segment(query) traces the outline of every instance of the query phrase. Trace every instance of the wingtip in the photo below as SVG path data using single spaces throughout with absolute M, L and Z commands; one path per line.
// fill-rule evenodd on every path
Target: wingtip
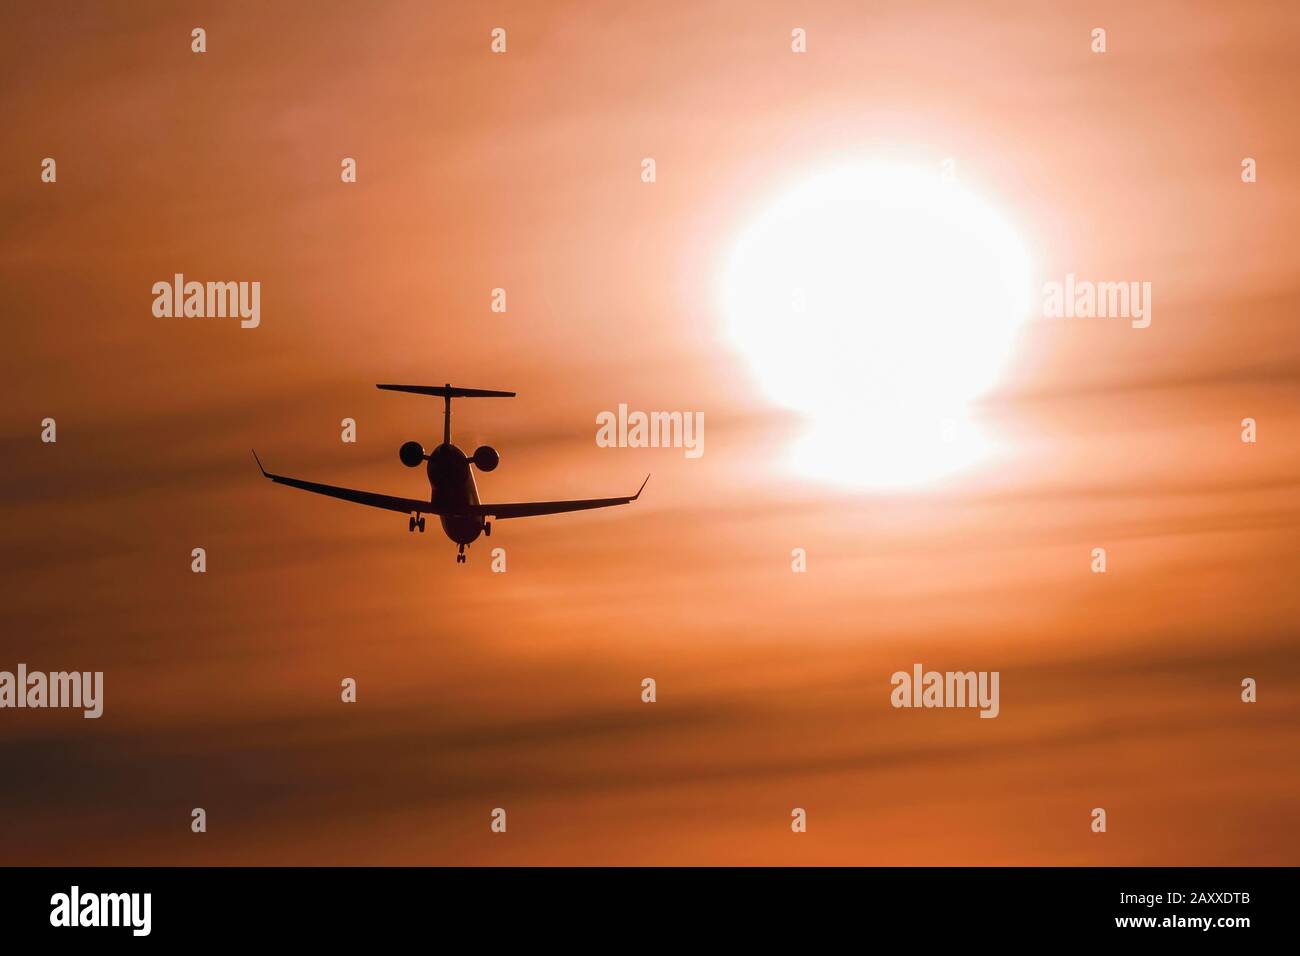
M 260 459 L 257 455 L 255 450 L 252 450 L 252 454 L 263 476 L 266 477 L 268 476 L 266 471 L 260 460 Z
M 651 475 L 647 473 L 647 475 L 639 489 L 637 493 L 633 496 L 632 500 L 637 500 L 640 496 L 641 493 L 648 482 Z

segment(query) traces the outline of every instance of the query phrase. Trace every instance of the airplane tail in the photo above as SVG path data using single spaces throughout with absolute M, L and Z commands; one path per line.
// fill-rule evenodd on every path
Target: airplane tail
M 444 444 L 450 444 L 451 438 L 450 428 L 451 408 L 451 398 L 456 397 L 515 397 L 516 392 L 460 387 L 448 383 L 442 386 L 402 385 L 398 384 L 376 384 L 378 389 L 441 397 L 445 399 L 444 418 Z

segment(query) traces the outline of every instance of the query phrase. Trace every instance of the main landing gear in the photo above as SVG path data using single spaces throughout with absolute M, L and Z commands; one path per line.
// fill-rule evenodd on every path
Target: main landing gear
M 463 564 L 466 562 L 465 549 L 465 545 L 460 543 L 457 558 L 457 563 Z
M 409 532 L 414 532 L 418 529 L 420 533 L 424 533 L 426 525 L 424 516 L 420 515 L 410 516 L 408 528 Z

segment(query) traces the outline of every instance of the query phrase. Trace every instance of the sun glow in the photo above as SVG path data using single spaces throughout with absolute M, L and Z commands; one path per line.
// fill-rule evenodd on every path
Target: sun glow
M 994 207 L 957 184 L 941 182 L 937 171 L 867 163 L 814 176 L 776 200 L 741 236 L 727 266 L 723 285 L 725 325 L 731 342 L 744 355 L 769 399 L 804 416 L 806 432 L 791 450 L 793 465 L 800 474 L 868 487 L 907 487 L 944 477 L 988 457 L 996 446 L 971 417 L 971 403 L 998 381 L 1015 347 L 1018 331 L 1033 303 L 1029 255 L 1012 227 Z

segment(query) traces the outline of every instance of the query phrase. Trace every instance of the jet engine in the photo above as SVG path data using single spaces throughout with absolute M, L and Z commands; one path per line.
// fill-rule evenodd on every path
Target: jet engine
M 489 472 L 494 470 L 498 465 L 500 460 L 498 452 L 490 446 L 483 445 L 477 448 L 471 460 L 478 469 L 483 472 Z
M 418 467 L 425 459 L 425 454 L 422 445 L 416 441 L 408 441 L 401 445 L 399 451 L 399 457 L 402 463 L 406 466 L 412 468 Z

